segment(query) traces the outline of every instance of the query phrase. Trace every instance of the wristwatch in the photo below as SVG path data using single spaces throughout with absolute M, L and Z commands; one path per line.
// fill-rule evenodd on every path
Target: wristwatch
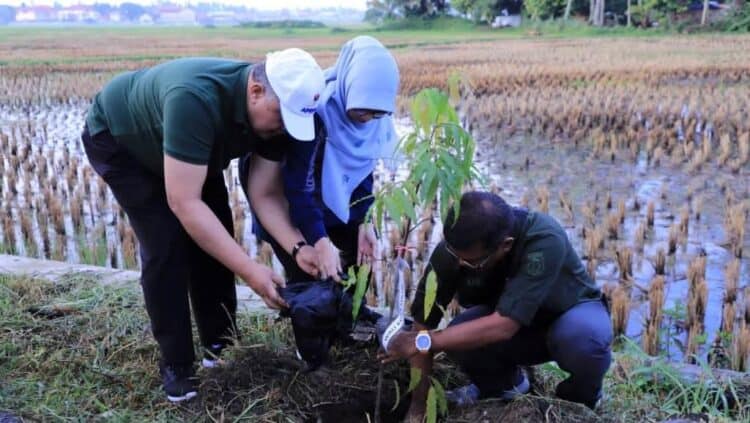
M 419 331 L 415 339 L 416 349 L 421 353 L 427 353 L 430 351 L 432 344 L 431 336 L 427 330 Z
M 291 255 L 292 259 L 296 261 L 296 256 L 301 248 L 308 244 L 304 241 L 300 241 L 292 247 Z

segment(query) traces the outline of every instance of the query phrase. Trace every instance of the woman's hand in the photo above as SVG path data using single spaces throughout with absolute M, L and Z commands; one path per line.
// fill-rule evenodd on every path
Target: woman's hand
M 357 265 L 368 264 L 371 266 L 375 251 L 377 239 L 375 234 L 374 227 L 371 223 L 364 223 L 359 225 L 358 238 Z
M 295 261 L 298 267 L 307 274 L 317 277 L 319 277 L 320 271 L 319 265 L 320 261 L 317 252 L 314 247 L 308 245 L 304 245 L 299 248 L 295 257 Z
M 339 274 L 342 270 L 338 251 L 332 243 L 329 238 L 325 237 L 320 239 L 315 243 L 314 248 L 318 256 L 319 263 L 318 266 L 320 279 L 332 278 L 337 282 L 342 282 Z

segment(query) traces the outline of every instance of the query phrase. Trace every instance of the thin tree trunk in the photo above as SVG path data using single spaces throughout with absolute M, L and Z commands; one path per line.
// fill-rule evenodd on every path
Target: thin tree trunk
M 627 27 L 631 27 L 631 0 L 628 0 L 627 5 Z
M 589 23 L 594 24 L 595 22 L 596 5 L 598 0 L 590 0 L 589 20 Z
M 596 1 L 595 10 L 595 18 L 594 22 L 595 26 L 601 26 L 600 19 L 600 12 L 601 4 L 602 0 L 598 0 Z
M 604 23 L 604 0 L 596 0 L 594 11 L 594 16 L 593 25 L 602 27 Z
M 703 3 L 703 9 L 701 21 L 701 26 L 705 26 L 707 19 L 708 12 L 709 8 L 709 2 L 708 0 L 704 0 Z
M 567 21 L 569 18 L 572 6 L 572 0 L 567 0 L 566 8 L 565 10 L 564 17 L 564 21 Z

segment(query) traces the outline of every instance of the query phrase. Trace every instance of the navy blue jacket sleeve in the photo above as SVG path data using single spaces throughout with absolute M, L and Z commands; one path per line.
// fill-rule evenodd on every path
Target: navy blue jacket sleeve
M 292 224 L 299 229 L 307 242 L 313 244 L 323 237 L 327 237 L 323 217 L 323 212 L 314 197 L 315 188 L 314 169 L 314 163 L 316 151 L 321 144 L 316 138 L 316 141 L 306 142 L 291 140 L 288 147 L 283 173 L 285 194 L 289 205 L 289 211 Z

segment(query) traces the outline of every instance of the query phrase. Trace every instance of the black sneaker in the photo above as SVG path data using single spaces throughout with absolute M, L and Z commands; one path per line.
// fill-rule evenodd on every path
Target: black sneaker
M 587 396 L 578 389 L 568 380 L 565 380 L 559 384 L 556 389 L 556 394 L 558 398 L 568 401 L 582 404 L 593 410 L 594 410 L 600 405 L 603 400 L 604 396 L 603 390 L 600 388 L 595 394 L 593 398 L 591 396 Z
M 160 368 L 163 384 L 163 388 L 167 395 L 168 400 L 175 403 L 191 399 L 197 396 L 197 380 L 194 374 L 194 370 L 192 365 L 184 365 L 180 366 L 163 366 Z
M 458 407 L 470 406 L 476 404 L 479 400 L 489 398 L 496 398 L 505 401 L 511 401 L 520 396 L 529 392 L 531 387 L 530 382 L 525 370 L 521 369 L 519 379 L 513 388 L 501 391 L 495 394 L 485 396 L 475 384 L 468 385 L 446 392 L 446 400 L 450 403 Z

